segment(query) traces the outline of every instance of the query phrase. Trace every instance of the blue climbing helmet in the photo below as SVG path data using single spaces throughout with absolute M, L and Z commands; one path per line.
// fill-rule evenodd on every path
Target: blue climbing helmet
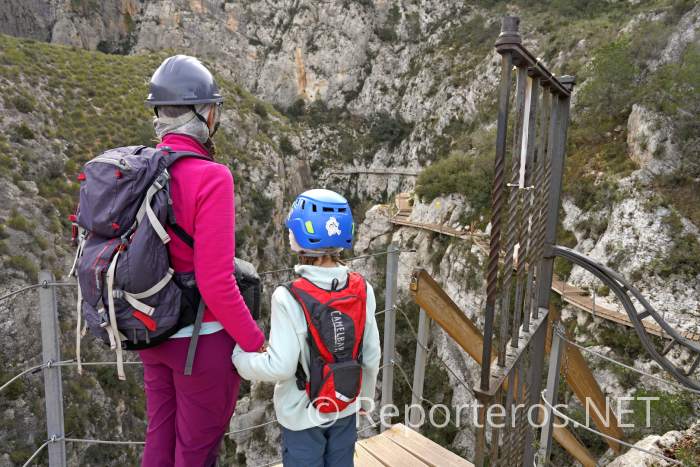
M 294 202 L 286 221 L 286 227 L 291 230 L 298 244 L 304 249 L 312 250 L 332 248 L 351 249 L 353 244 L 354 224 L 350 207 L 346 199 L 337 193 L 326 189 L 313 189 L 300 194 Z

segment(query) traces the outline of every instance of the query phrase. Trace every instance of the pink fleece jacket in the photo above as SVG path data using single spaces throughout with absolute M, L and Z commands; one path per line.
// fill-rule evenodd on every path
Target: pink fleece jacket
M 243 349 L 250 352 L 258 350 L 264 342 L 264 336 L 251 316 L 241 295 L 234 277 L 235 233 L 235 214 L 233 178 L 229 169 L 224 165 L 202 159 L 186 158 L 175 163 L 170 170 L 171 176 L 170 189 L 177 223 L 194 238 L 195 246 L 194 251 L 169 230 L 171 240 L 168 245 L 172 267 L 177 272 L 194 271 L 198 287 L 207 306 L 204 317 L 204 322 L 219 321 L 224 328 Z M 167 134 L 157 147 L 168 146 L 174 151 L 188 151 L 208 156 L 208 151 L 197 141 L 189 136 L 178 134 Z

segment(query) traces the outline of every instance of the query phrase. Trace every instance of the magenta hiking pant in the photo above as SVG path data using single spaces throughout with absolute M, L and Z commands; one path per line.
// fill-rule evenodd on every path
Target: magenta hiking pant
M 142 467 L 208 467 L 216 464 L 219 446 L 234 411 L 239 389 L 240 379 L 233 366 L 231 356 L 235 343 L 225 330 L 216 333 L 199 336 L 192 376 L 184 376 L 184 366 L 190 338 L 173 338 L 155 347 L 138 352 L 143 362 L 148 424 L 142 463 Z

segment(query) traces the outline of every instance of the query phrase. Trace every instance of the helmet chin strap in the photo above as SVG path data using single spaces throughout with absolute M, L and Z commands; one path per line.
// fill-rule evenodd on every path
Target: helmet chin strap
M 193 113 L 195 114 L 196 118 L 205 124 L 209 130 L 209 136 L 211 140 L 219 128 L 220 122 L 218 121 L 215 123 L 213 129 L 210 126 L 208 119 L 206 118 L 198 112 L 197 112 L 196 108 L 193 104 L 192 106 L 190 106 Z M 212 109 L 208 112 L 212 113 Z

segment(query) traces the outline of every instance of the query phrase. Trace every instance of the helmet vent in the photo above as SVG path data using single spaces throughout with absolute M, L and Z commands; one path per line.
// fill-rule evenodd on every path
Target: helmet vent
M 322 208 L 323 212 L 334 212 L 334 209 L 330 207 L 324 207 Z
M 317 212 L 317 205 L 312 203 L 311 206 L 312 206 L 312 210 L 313 212 Z
M 337 212 L 339 212 L 343 213 L 347 211 L 347 208 L 339 208 L 338 207 Z

